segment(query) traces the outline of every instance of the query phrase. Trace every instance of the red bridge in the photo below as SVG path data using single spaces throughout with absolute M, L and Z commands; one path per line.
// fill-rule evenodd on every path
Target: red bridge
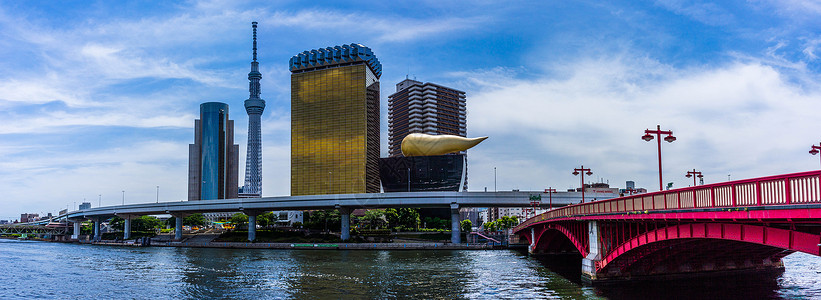
M 535 254 L 546 253 L 578 252 L 582 255 L 582 278 L 588 282 L 637 278 L 649 276 L 691 274 L 696 273 L 764 269 L 783 269 L 781 258 L 797 251 L 819 256 L 821 252 L 821 171 L 806 172 L 713 184 L 623 197 L 569 206 L 552 210 L 527 220 L 514 229 L 514 233 L 530 242 L 529 252 Z

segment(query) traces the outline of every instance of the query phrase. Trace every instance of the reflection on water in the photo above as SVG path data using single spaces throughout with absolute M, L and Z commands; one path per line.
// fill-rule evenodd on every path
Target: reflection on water
M 765 279 L 741 278 L 712 279 L 702 282 L 673 282 L 585 288 L 579 282 L 580 256 L 564 256 L 535 258 L 513 251 L 363 251 L 163 248 L 133 248 L 0 240 L 0 268 L 4 284 L 0 285 L 0 299 L 30 298 L 195 298 L 296 298 L 301 299 L 334 298 L 419 298 L 476 299 L 499 298 L 534 299 L 571 299 L 697 298 L 709 299 L 723 296 L 755 298 L 767 297 L 806 298 L 821 296 L 819 258 L 807 255 L 791 255 L 784 259 L 788 272 Z

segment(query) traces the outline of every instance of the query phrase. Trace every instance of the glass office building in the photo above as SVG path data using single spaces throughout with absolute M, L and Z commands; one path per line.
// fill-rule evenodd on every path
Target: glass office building
M 290 59 L 291 84 L 291 196 L 306 195 L 380 192 L 379 176 L 379 103 L 380 99 L 379 78 L 381 74 L 381 65 L 369 48 L 356 44 L 352 44 L 301 52 Z
M 189 145 L 189 161 L 188 200 L 237 199 L 238 185 L 238 161 L 239 145 L 233 144 L 233 136 L 234 122 L 228 118 L 228 105 L 220 102 L 208 102 L 200 105 L 200 119 L 195 120 L 195 143 Z

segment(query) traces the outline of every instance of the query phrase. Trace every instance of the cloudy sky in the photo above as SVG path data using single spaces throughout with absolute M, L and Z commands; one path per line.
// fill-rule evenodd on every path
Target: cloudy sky
M 680 187 L 692 184 L 683 174 L 695 168 L 705 174 L 705 183 L 819 169 L 819 157 L 808 154 L 811 145 L 821 143 L 821 1 L 773 0 L 723 1 L 719 4 L 704 1 L 664 0 L 659 1 L 481 1 L 344 1 L 328 3 L 290 1 L 262 4 L 257 1 L 97 1 L 0 1 L 0 190 L 0 219 L 17 219 L 22 212 L 48 213 L 87 201 L 107 205 L 126 203 L 153 202 L 159 185 L 159 201 L 177 201 L 186 198 L 187 148 L 193 141 L 193 126 L 200 102 L 217 101 L 229 103 L 244 167 L 248 120 L 241 103 L 248 97 L 251 21 L 258 21 L 263 97 L 268 103 L 263 117 L 264 195 L 289 195 L 290 99 L 288 58 L 304 50 L 357 42 L 372 48 L 382 64 L 382 155 L 387 151 L 386 98 L 406 76 L 467 91 L 468 135 L 491 137 L 469 152 L 470 190 L 494 189 L 494 166 L 498 190 L 541 190 L 549 186 L 561 189 L 579 186 L 579 179 L 570 173 L 582 164 L 593 169 L 592 181 L 604 181 L 621 188 L 627 179 L 651 190 L 657 189 L 656 144 L 641 140 L 644 129 L 660 125 L 679 139 L 663 146 L 664 180 Z

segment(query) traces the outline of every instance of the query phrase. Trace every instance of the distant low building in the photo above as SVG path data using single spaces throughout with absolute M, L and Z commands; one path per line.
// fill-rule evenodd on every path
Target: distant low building
M 20 218 L 20 222 L 23 223 L 37 221 L 39 218 L 39 214 L 27 213 L 23 213 Z
M 216 222 L 221 222 L 230 220 L 232 216 L 239 212 L 215 212 L 211 213 L 204 213 L 202 214 L 206 221 L 210 224 Z
M 83 202 L 81 205 L 80 203 L 79 210 L 83 210 L 90 209 L 91 207 L 91 203 L 89 202 Z
M 10 224 L 11 222 L 8 220 L 0 220 L 0 225 L 6 224 Z
M 295 222 L 303 223 L 303 211 L 276 211 L 272 212 L 277 216 L 277 226 L 286 226 L 291 227 Z

